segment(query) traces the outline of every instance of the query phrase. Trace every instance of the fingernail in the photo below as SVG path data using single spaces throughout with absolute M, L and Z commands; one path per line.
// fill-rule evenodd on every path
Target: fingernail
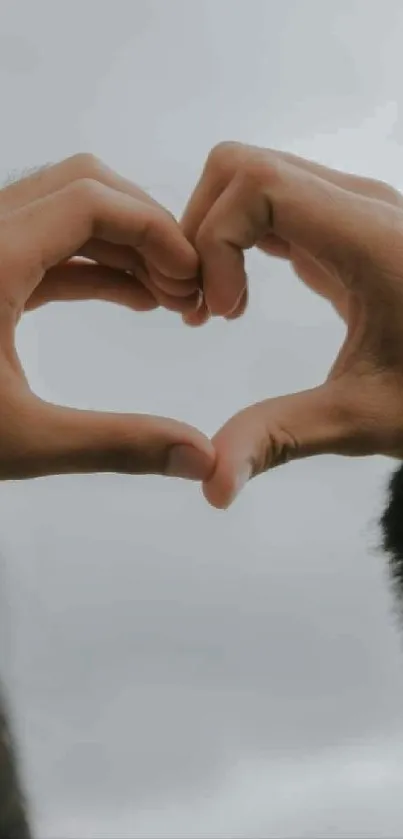
M 228 502 L 228 506 L 230 506 L 241 492 L 244 487 L 251 477 L 251 468 L 249 464 L 240 470 L 236 478 L 236 479 L 233 491 Z
M 166 474 L 169 476 L 183 478 L 190 480 L 205 480 L 209 477 L 212 466 L 210 461 L 205 453 L 191 446 L 183 444 L 175 446 L 170 451 L 167 464 Z

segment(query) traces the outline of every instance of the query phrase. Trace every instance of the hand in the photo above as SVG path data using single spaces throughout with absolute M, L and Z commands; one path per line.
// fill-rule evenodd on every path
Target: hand
M 185 212 L 181 226 L 190 242 L 195 245 L 200 257 L 204 303 L 196 313 L 185 315 L 185 321 L 195 326 L 205 321 L 210 313 L 233 318 L 239 316 L 246 306 L 247 286 L 244 268 L 244 250 L 256 246 L 268 254 L 288 259 L 299 276 L 311 289 L 328 298 L 345 322 L 348 334 L 324 384 L 306 392 L 268 400 L 244 409 L 225 424 L 213 439 L 218 458 L 213 476 L 203 484 L 206 497 L 215 507 L 227 507 L 248 479 L 289 460 L 320 454 L 363 455 L 382 454 L 403 459 L 403 203 L 400 194 L 386 184 L 337 172 L 287 154 L 225 142 L 213 150 Z
M 160 303 L 181 311 L 191 310 L 199 296 L 196 280 L 198 257 L 171 216 L 135 186 L 121 178 L 88 155 L 80 155 L 9 186 L 0 192 L 0 479 L 18 479 L 61 473 L 111 471 L 129 473 L 157 473 L 201 480 L 207 478 L 214 466 L 214 450 L 209 440 L 194 428 L 173 420 L 137 415 L 102 414 L 73 410 L 45 403 L 31 392 L 15 350 L 15 328 L 23 312 L 52 301 L 98 299 L 115 302 L 141 311 L 154 308 Z

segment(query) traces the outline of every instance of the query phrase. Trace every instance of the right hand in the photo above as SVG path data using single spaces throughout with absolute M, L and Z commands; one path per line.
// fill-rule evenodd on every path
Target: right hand
M 123 415 L 74 410 L 46 403 L 31 392 L 15 349 L 15 330 L 20 317 L 25 311 L 53 301 L 103 299 L 143 311 L 161 304 L 182 311 L 190 310 L 198 297 L 197 282 L 198 257 L 171 215 L 133 184 L 116 175 L 89 155 L 79 155 L 9 186 L 0 193 L 0 479 L 20 479 L 60 473 L 95 472 L 153 473 L 202 480 L 210 475 L 214 466 L 215 454 L 211 442 L 196 429 L 174 420 L 142 415 Z
M 324 384 L 311 390 L 267 400 L 244 409 L 230 419 L 213 438 L 218 458 L 213 477 L 203 485 L 207 499 L 216 507 L 227 507 L 248 479 L 290 460 L 321 454 L 363 455 L 382 454 L 403 459 L 403 209 L 401 196 L 386 184 L 337 172 L 288 154 L 229 142 L 212 150 L 185 212 L 181 227 L 200 255 L 204 306 L 184 319 L 195 326 L 207 319 L 210 313 L 231 318 L 241 315 L 247 303 L 247 282 L 244 267 L 244 251 L 255 246 L 269 254 L 287 259 L 307 285 L 329 299 L 346 323 L 347 335 Z

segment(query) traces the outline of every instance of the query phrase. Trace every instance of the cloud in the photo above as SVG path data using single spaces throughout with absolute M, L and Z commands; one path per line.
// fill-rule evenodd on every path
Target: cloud
M 155 802 L 148 810 L 125 809 L 111 818 L 105 812 L 92 817 L 81 816 L 41 824 L 41 836 L 45 839 L 54 839 L 65 836 L 77 839 L 159 839 L 204 839 L 209 836 L 219 839 L 291 839 L 301 839 L 318 837 L 389 837 L 393 839 L 401 837 L 401 792 L 403 781 L 403 738 L 400 732 L 391 740 L 377 740 L 313 755 L 299 761 L 283 759 L 273 762 L 255 759 L 239 761 L 196 797 Z

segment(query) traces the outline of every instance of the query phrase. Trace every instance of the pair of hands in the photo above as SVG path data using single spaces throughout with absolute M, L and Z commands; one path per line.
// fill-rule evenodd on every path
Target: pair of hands
M 403 459 L 403 203 L 400 194 L 386 184 L 337 172 L 291 155 L 233 143 L 222 143 L 211 152 L 179 225 L 165 209 L 134 185 L 113 172 L 90 155 L 78 155 L 6 187 L 0 193 L 0 478 L 19 479 L 62 473 L 96 472 L 155 473 L 202 481 L 205 497 L 214 507 L 227 508 L 248 479 L 292 459 L 326 453 L 349 455 L 383 454 Z M 329 300 L 346 324 L 346 338 L 325 382 L 319 388 L 254 404 L 230 419 L 211 441 L 194 428 L 174 420 L 147 416 L 79 411 L 46 403 L 31 392 L 15 349 L 15 329 L 22 314 L 52 301 L 102 299 L 145 312 L 159 306 L 180 312 L 188 325 L 202 325 L 210 315 L 238 318 L 247 306 L 247 281 L 244 269 L 244 251 L 253 247 L 288 261 L 306 285 Z

